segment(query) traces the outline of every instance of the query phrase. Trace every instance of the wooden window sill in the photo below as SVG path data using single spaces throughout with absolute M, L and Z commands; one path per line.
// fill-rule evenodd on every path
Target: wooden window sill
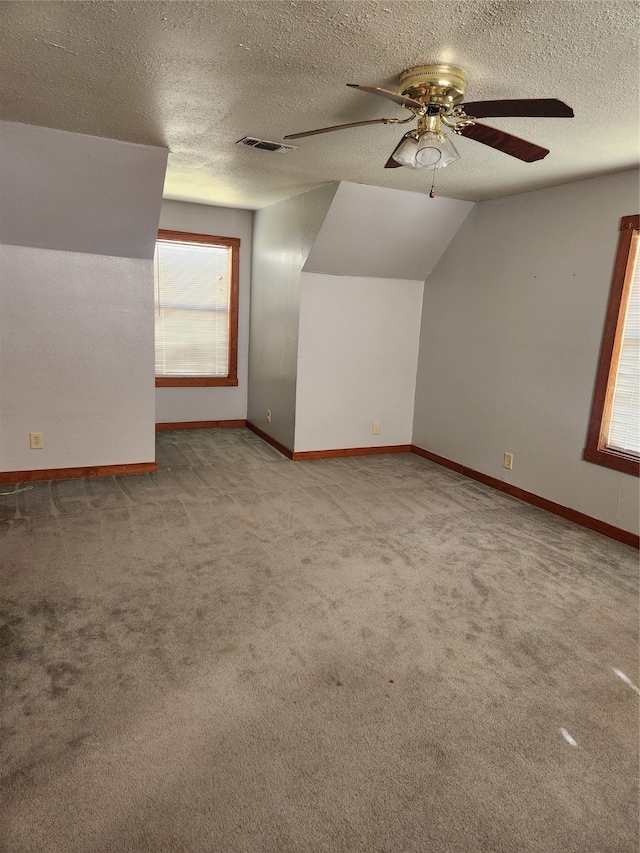
M 227 377 L 155 377 L 155 387 L 185 387 L 189 386 L 196 387 L 225 387 L 238 386 L 238 377 L 229 376 Z
M 585 448 L 583 455 L 583 460 L 636 476 L 640 476 L 640 460 L 632 456 L 627 455 L 612 450 L 600 449 L 593 449 Z

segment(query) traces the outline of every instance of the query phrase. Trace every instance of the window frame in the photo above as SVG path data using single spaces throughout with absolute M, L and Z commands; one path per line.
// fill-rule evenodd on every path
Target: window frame
M 228 237 L 162 229 L 158 231 L 157 241 L 176 242 L 188 242 L 225 247 L 231 249 L 229 309 L 229 335 L 228 372 L 227 376 L 155 376 L 155 387 L 185 387 L 189 386 L 208 387 L 226 387 L 238 385 L 238 342 L 239 268 L 240 238 Z
M 606 442 L 623 331 L 623 323 L 632 283 L 632 247 L 636 244 L 640 246 L 640 237 L 633 238 L 640 230 L 640 214 L 622 217 L 620 224 L 620 233 L 601 347 L 587 440 L 583 455 L 584 460 L 636 476 L 640 476 L 640 461 L 636 456 L 605 447 Z

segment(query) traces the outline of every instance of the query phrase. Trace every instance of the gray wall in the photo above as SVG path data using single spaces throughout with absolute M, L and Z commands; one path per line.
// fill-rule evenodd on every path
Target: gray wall
M 257 211 L 254 216 L 250 335 L 248 419 L 289 448 L 294 448 L 296 391 L 301 271 L 336 191 L 338 184 L 330 184 Z M 272 412 L 272 424 L 266 422 L 266 409 Z
M 156 422 L 178 422 L 245 419 L 247 411 L 249 325 L 251 267 L 252 211 L 164 200 L 160 216 L 160 228 L 219 236 L 240 238 L 238 346 L 238 387 L 168 387 L 156 388 Z
M 632 532 L 638 532 L 638 478 L 585 462 L 581 458 L 586 438 L 599 351 L 621 217 L 638 212 L 638 173 L 634 171 L 589 180 L 476 205 L 425 285 L 413 436 L 416 445 L 546 498 Z M 515 454 L 512 472 L 501 467 L 505 450 Z
M 296 412 L 295 451 L 302 451 L 411 444 L 422 298 L 424 282 L 376 277 L 342 276 L 303 272 L 301 291 Z M 380 434 L 372 435 L 372 429 L 375 420 L 380 423 Z
M 168 150 L 12 122 L 0 122 L 0 239 L 3 244 L 125 258 L 153 258 Z
M 467 216 L 474 206 L 474 202 L 443 198 L 430 198 L 428 194 L 359 184 L 344 181 L 340 184 L 304 266 L 304 271 L 331 275 L 424 281 L 430 273 Z
M 2 157 L 0 161 L 0 358 L 0 471 L 13 471 L 150 462 L 155 459 L 153 349 L 153 255 L 168 151 L 14 123 L 0 123 Z M 44 449 L 30 450 L 28 437 L 30 432 L 43 432 Z

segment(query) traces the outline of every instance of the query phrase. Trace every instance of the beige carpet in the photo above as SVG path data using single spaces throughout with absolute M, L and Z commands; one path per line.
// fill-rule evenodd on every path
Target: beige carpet
M 32 490 L 0 499 L 2 734 L 0 802 L 0 848 L 11 853 L 407 853 L 638 853 L 638 560 L 636 551 L 492 491 L 411 454 L 291 463 L 244 429 L 159 433 L 160 474 L 35 484 Z

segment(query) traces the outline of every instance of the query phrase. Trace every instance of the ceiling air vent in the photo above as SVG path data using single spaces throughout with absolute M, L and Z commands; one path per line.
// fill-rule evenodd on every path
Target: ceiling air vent
M 246 136 L 238 140 L 236 144 L 271 152 L 278 153 L 284 153 L 295 150 L 299 147 L 263 140 L 256 138 Z

